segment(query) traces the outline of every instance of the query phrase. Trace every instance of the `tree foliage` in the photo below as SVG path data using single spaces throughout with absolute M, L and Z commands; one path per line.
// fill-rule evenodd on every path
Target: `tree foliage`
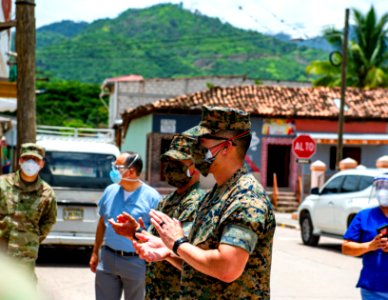
M 42 92 L 37 95 L 37 124 L 42 125 L 62 126 L 91 128 L 100 128 L 107 127 L 108 111 L 99 98 L 100 88 L 97 84 L 91 84 L 72 81 L 55 81 L 51 82 L 37 82 L 37 89 Z
M 49 73 L 60 79 L 99 83 L 108 78 L 128 74 L 139 74 L 146 78 L 170 78 L 198 76 L 231 75 L 245 75 L 251 78 L 279 80 L 295 80 L 304 81 L 309 80 L 304 68 L 312 61 L 324 57 L 324 52 L 277 39 L 257 32 L 238 29 L 216 18 L 212 18 L 183 9 L 180 5 L 163 4 L 143 9 L 130 9 L 113 19 L 102 19 L 89 24 L 64 22 L 43 27 L 37 31 L 37 68 Z
M 373 5 L 365 16 L 357 9 L 352 9 L 353 17 L 355 23 L 353 35 L 350 40 L 347 52 L 348 59 L 347 68 L 346 85 L 351 86 L 369 88 L 384 87 L 388 87 L 388 54 L 387 50 L 388 44 L 388 13 L 386 13 L 378 20 Z M 314 61 L 305 69 L 308 73 L 320 76 L 314 82 L 315 86 L 341 86 L 341 68 L 333 66 L 329 61 Z M 343 32 L 332 28 L 324 31 L 324 36 L 336 51 L 342 51 L 343 41 Z

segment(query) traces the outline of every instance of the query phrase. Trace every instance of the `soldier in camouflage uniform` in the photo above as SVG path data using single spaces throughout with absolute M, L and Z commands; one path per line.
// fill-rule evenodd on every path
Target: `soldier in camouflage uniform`
M 205 194 L 199 186 L 200 173 L 195 168 L 191 155 L 190 150 L 193 139 L 180 135 L 174 137 L 168 151 L 161 156 L 161 160 L 163 165 L 163 170 L 167 183 L 177 188 L 175 191 L 165 196 L 156 209 L 163 212 L 172 218 L 176 218 L 182 223 L 185 234 L 189 234 L 194 220 L 196 211 L 200 202 Z M 179 299 L 181 272 L 167 262 L 161 261 L 147 265 L 146 288 L 146 299 Z M 132 240 L 135 232 L 141 232 L 140 224 L 133 218 L 127 214 L 120 215 L 126 218 L 126 223 L 117 223 L 112 220 L 110 221 L 117 234 L 123 235 Z M 157 231 L 151 225 L 149 229 L 150 233 L 157 235 Z
M 175 136 L 168 151 L 161 156 L 161 160 L 164 167 L 164 173 L 167 183 L 177 188 L 175 191 L 165 196 L 156 209 L 166 214 L 172 218 L 176 218 L 182 223 L 185 234 L 188 235 L 192 226 L 197 208 L 205 193 L 199 186 L 199 180 L 200 174 L 195 168 L 190 152 L 190 148 L 192 140 L 184 136 Z M 181 272 L 165 261 L 148 264 L 147 268 L 146 291 L 146 299 L 179 299 L 180 283 Z M 151 232 L 157 236 L 157 231 L 151 226 Z
M 262 187 L 244 166 L 244 157 L 251 141 L 249 114 L 238 110 L 204 106 L 200 125 L 193 129 L 192 135 L 197 141 L 191 151 L 197 168 L 205 176 L 209 173 L 213 174 L 216 184 L 201 202 L 192 230 L 187 238 L 178 222 L 157 211 L 151 211 L 152 222 L 166 247 L 173 250 L 177 257 L 165 256 L 167 260 L 182 270 L 181 285 L 181 299 L 270 299 L 270 281 L 272 246 L 275 227 L 275 218 L 269 198 Z M 136 244 L 137 250 L 146 260 L 150 260 L 151 249 L 158 250 L 163 245 L 155 243 Z
M 43 168 L 45 152 L 43 148 L 38 145 L 31 143 L 21 145 L 21 154 L 19 160 L 20 170 L 14 173 L 4 175 L 0 177 L 0 248 L 6 253 L 34 270 L 35 262 L 37 258 L 40 243 L 44 240 L 53 225 L 56 221 L 57 209 L 55 197 L 53 189 L 39 177 L 39 171 Z

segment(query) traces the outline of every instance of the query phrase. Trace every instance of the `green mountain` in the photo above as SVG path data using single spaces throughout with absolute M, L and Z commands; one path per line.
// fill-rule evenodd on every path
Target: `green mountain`
M 181 5 L 162 4 L 144 9 L 129 9 L 114 19 L 103 19 L 90 23 L 75 23 L 68 20 L 39 28 L 37 32 L 37 68 L 42 72 L 50 74 L 55 78 L 87 82 L 100 83 L 106 78 L 128 74 L 139 74 L 146 78 L 203 76 L 218 75 L 246 75 L 251 78 L 262 79 L 308 81 L 305 68 L 312 60 L 324 59 L 327 55 L 323 51 L 285 41 L 253 31 L 238 29 L 216 18 L 212 18 L 183 9 Z

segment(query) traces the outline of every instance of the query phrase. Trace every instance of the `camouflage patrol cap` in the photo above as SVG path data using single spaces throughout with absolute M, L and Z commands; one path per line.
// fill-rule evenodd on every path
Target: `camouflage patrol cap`
M 189 137 L 186 135 L 178 135 L 173 138 L 168 151 L 163 154 L 162 153 L 161 159 L 167 159 L 172 158 L 178 160 L 183 160 L 192 159 L 190 149 L 193 142 L 193 139 Z
M 249 113 L 233 108 L 222 107 L 218 107 L 202 106 L 202 117 L 200 122 L 198 126 L 194 127 L 187 131 L 187 135 L 194 136 L 201 136 L 210 134 L 214 134 L 219 131 L 223 130 L 238 131 L 245 131 L 250 130 L 251 126 L 250 118 Z
M 44 148 L 36 144 L 32 143 L 26 143 L 21 145 L 21 152 L 20 157 L 29 156 L 33 156 L 38 158 L 42 160 L 45 156 L 45 152 Z

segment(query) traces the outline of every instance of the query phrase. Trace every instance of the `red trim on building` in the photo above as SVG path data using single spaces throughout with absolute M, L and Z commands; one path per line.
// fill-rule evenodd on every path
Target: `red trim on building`
M 338 132 L 338 122 L 329 120 L 305 119 L 295 119 L 294 122 L 297 132 Z M 367 121 L 360 121 L 356 122 L 344 122 L 344 133 L 356 133 L 360 134 L 365 133 L 371 133 L 375 134 L 382 133 L 387 133 L 387 122 Z

